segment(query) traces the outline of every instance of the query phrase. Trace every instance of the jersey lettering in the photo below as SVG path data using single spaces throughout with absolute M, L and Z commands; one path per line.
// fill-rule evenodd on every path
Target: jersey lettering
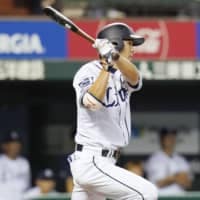
M 116 93 L 112 87 L 108 87 L 106 91 L 106 102 L 108 103 L 104 103 L 102 104 L 106 107 L 114 107 L 119 106 L 119 97 L 123 103 L 128 97 L 128 89 L 123 87 L 118 91 Z M 112 99 L 110 98 L 111 96 L 112 98 Z M 113 96 L 112 94 L 113 92 Z M 116 98 L 113 98 L 114 97 Z
M 112 87 L 108 87 L 106 91 L 106 102 L 108 103 L 104 103 L 104 106 L 107 107 L 115 107 L 119 105 L 119 103 L 117 97 L 117 95 L 115 99 L 112 99 L 109 97 L 113 96 L 111 94 L 113 91 Z
M 122 88 L 118 91 L 121 101 L 125 102 L 124 101 L 127 99 L 128 95 L 128 90 L 126 88 Z

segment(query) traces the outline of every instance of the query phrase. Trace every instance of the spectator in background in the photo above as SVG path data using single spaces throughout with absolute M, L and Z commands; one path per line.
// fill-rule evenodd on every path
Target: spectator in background
M 63 7 L 63 3 L 62 0 L 41 0 L 41 5 L 39 5 L 43 8 L 49 6 L 51 6 L 55 8 L 60 11 L 62 11 Z
M 72 176 L 68 176 L 65 181 L 65 191 L 68 193 L 72 193 L 74 185 L 73 183 L 73 179 Z
M 140 160 L 136 161 L 129 161 L 125 163 L 124 168 L 127 169 L 127 170 L 132 172 L 140 176 L 144 177 L 144 170 L 142 161 L 138 161 Z
M 62 11 L 63 7 L 63 5 L 62 0 L 30 0 L 30 9 L 33 15 L 34 14 L 43 14 L 43 10 L 42 9 L 47 6 L 51 6 L 55 8 L 60 11 Z
M 28 160 L 21 156 L 20 155 L 22 146 L 21 141 L 21 139 L 19 135 L 16 131 L 12 131 L 7 133 L 3 141 L 2 148 L 2 154 L 0 157 L 0 199 L 7 200 L 16 200 L 20 199 L 21 200 L 21 196 L 26 189 L 30 186 L 30 168 Z
M 147 178 L 152 182 L 156 184 L 159 190 L 159 194 L 162 195 L 167 195 L 180 194 L 184 192 L 185 190 L 190 188 L 191 184 L 190 166 L 184 157 L 175 152 L 176 138 L 176 130 L 172 130 L 163 128 L 160 132 L 160 142 L 161 150 L 153 154 L 148 160 L 145 167 L 147 175 Z
M 24 195 L 24 200 L 30 200 L 34 198 L 45 196 L 56 196 L 58 194 L 55 189 L 56 185 L 55 175 L 53 171 L 52 170 L 47 168 L 48 169 L 41 170 L 37 175 L 35 185 L 36 183 L 36 186 L 27 191 Z

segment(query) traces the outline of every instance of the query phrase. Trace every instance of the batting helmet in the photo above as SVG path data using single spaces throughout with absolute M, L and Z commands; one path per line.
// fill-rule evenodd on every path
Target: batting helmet
M 135 33 L 133 29 L 127 25 L 123 23 L 112 23 L 107 25 L 100 30 L 97 35 L 97 38 L 101 39 L 106 38 L 110 41 L 115 45 L 117 50 L 120 51 L 122 50 L 124 45 L 123 40 L 131 40 L 133 41 L 133 45 L 135 46 L 142 45 L 140 44 L 144 43 L 144 37 L 135 34 Z

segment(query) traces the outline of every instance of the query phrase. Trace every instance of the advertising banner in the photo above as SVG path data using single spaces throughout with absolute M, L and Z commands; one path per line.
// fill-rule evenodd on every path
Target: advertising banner
M 157 59 L 161 60 L 172 59 L 196 59 L 197 54 L 196 50 L 197 36 L 196 27 L 196 23 L 192 21 L 183 21 L 157 20 L 153 21 L 135 20 L 122 20 L 126 23 L 133 28 L 137 35 L 138 34 L 144 36 L 146 40 L 144 44 L 140 46 L 135 48 L 135 52 L 134 59 Z M 73 33 L 69 32 L 68 34 L 69 56 L 70 59 L 84 59 L 93 58 L 97 57 L 97 53 L 95 49 L 93 49 L 90 43 L 82 38 Z M 105 25 L 111 21 L 90 21 L 80 20 L 75 22 L 88 33 L 95 37 L 97 32 Z
M 30 21 L 32 20 L 26 21 L 12 21 L 6 20 L 8 21 L 0 21 L 0 58 L 12 58 L 19 59 L 23 58 L 27 59 L 40 58 L 66 58 L 67 53 L 67 49 L 65 45 L 67 37 L 66 38 L 66 33 L 65 29 L 53 22 L 47 21 Z
M 98 53 L 89 42 L 76 34 L 60 26 L 54 22 L 49 20 L 29 20 L 31 19 L 22 21 L 16 20 L 0 20 L 0 59 L 41 59 L 82 60 L 94 59 L 98 57 Z M 125 19 L 120 21 L 126 23 L 132 27 L 136 33 L 145 37 L 145 44 L 135 48 L 134 56 L 134 60 L 197 60 L 200 56 L 200 22 L 190 21 L 160 20 L 143 20 Z M 111 22 L 107 20 L 74 20 L 74 22 L 90 35 L 96 38 L 96 33 L 105 25 Z

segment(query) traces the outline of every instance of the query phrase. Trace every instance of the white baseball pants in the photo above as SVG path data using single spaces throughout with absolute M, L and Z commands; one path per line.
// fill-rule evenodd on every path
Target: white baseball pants
M 74 187 L 71 199 L 74 200 L 105 200 L 106 198 L 114 200 L 157 200 L 158 196 L 157 189 L 154 185 L 145 179 L 129 171 L 119 167 L 115 165 L 116 160 L 112 157 L 101 157 L 100 151 L 94 150 L 86 150 L 80 151 L 82 152 L 77 151 L 70 156 L 70 166 L 73 177 L 74 183 Z

